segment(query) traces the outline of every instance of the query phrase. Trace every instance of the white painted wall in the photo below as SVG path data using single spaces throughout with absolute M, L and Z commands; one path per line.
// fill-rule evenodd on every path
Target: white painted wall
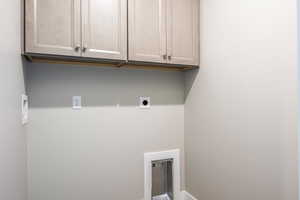
M 298 16 L 297 14 L 298 22 L 298 98 L 300 101 L 300 1 L 298 0 L 297 2 Z M 298 106 L 298 199 L 300 200 L 300 173 L 299 175 L 300 167 L 300 133 L 300 106 Z
M 23 70 L 20 52 L 21 54 L 20 29 L 20 1 L 16 0 L 12 0 L 6 1 L 2 0 L 0 8 L 0 27 L 2 27 L 0 33 L 0 42 L 1 46 L 0 51 L 0 109 L 0 186 L 0 200 L 25 200 L 27 195 L 26 194 L 26 141 L 25 134 L 21 125 L 21 95 L 24 91 Z
M 144 195 L 144 152 L 150 152 L 180 148 L 183 153 L 184 133 L 184 84 L 183 74 L 177 72 L 107 69 L 92 67 L 86 67 L 40 64 L 29 64 L 27 68 L 28 76 L 28 93 L 30 97 L 30 122 L 27 129 L 28 137 L 28 162 L 29 184 L 29 200 L 61 200 L 104 199 L 141 200 Z M 82 95 L 83 109 L 78 112 L 71 109 L 71 95 Z M 138 96 L 150 96 L 152 103 L 151 109 L 141 109 L 137 108 Z
M 200 55 L 201 65 L 199 73 L 191 72 L 186 75 L 187 95 L 185 109 L 185 138 L 186 160 L 186 187 L 189 192 L 200 200 L 296 200 L 298 196 L 297 151 L 297 51 L 297 9 L 296 0 L 201 0 L 200 22 L 201 26 L 201 51 Z

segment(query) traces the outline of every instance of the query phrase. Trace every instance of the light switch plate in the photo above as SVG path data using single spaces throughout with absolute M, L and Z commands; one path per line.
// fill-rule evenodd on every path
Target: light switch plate
M 72 100 L 73 108 L 74 110 L 78 110 L 82 109 L 82 100 L 81 96 L 73 96 Z
M 151 106 L 151 98 L 149 97 L 140 97 L 139 100 L 139 104 L 140 108 L 150 108 Z
M 24 125 L 28 123 L 28 107 L 29 109 L 28 96 L 24 94 L 21 97 L 21 99 L 22 103 L 21 101 L 22 106 L 21 104 L 22 114 L 22 124 Z

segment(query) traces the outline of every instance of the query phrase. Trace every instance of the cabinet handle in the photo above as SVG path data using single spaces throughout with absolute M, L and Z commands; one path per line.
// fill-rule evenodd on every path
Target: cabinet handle
M 170 54 L 168 57 L 168 60 L 171 60 L 172 58 L 172 56 Z
M 82 48 L 82 52 L 86 52 L 87 48 L 87 46 L 85 46 Z
M 80 48 L 80 45 L 76 45 L 74 49 L 77 53 L 78 52 Z
M 164 61 L 165 60 L 167 59 L 167 55 L 165 53 L 163 56 Z

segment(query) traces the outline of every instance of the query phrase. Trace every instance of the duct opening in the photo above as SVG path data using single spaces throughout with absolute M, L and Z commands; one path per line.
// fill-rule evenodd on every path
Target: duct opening
M 164 160 L 152 161 L 152 200 L 174 200 L 173 177 L 173 159 L 168 159 Z

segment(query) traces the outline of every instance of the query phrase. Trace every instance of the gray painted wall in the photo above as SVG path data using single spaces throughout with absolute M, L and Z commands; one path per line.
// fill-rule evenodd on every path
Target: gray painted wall
M 183 152 L 184 138 L 184 78 L 182 73 L 174 72 L 131 70 L 104 68 L 38 64 L 27 64 L 27 75 L 28 93 L 30 97 L 30 122 L 27 129 L 28 141 L 29 200 L 59 200 L 106 199 L 139 200 L 143 198 L 144 182 L 143 153 L 148 152 L 180 148 Z M 150 96 L 152 101 L 152 109 L 138 109 L 138 96 Z M 71 99 L 72 95 L 82 95 L 83 109 L 79 111 L 71 110 Z
M 21 95 L 24 91 L 23 70 L 21 57 L 20 36 L 20 0 L 14 0 L 6 1 L 2 0 L 0 10 L 0 27 L 2 27 L 0 33 L 0 42 L 1 46 L 0 51 L 0 105 L 0 171 L 0 200 L 26 200 L 26 193 L 26 140 L 24 131 L 21 122 Z
M 185 138 L 186 160 L 186 189 L 200 200 L 296 200 L 298 195 L 297 172 L 297 47 L 297 10 L 296 0 L 201 0 L 201 10 L 200 14 L 201 26 L 201 69 L 197 72 L 191 72 L 186 75 L 186 81 L 187 93 L 185 109 Z

